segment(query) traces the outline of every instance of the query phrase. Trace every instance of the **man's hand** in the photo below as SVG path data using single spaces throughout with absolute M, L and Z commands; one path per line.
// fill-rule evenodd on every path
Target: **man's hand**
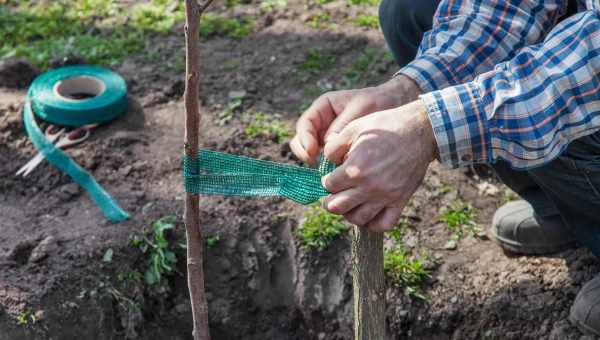
M 351 122 L 342 130 L 329 136 L 324 148 L 325 156 L 337 164 L 341 164 L 336 170 L 323 178 L 323 185 L 332 194 L 324 199 L 324 207 L 330 212 L 343 215 L 346 219 L 355 224 L 368 227 L 371 231 L 382 231 L 392 229 L 401 216 L 404 207 L 422 182 L 429 164 L 434 160 L 437 154 L 437 148 L 431 125 L 423 103 L 418 100 L 407 105 L 363 117 Z
M 297 123 L 297 133 L 290 143 L 291 149 L 298 158 L 313 165 L 330 133 L 338 133 L 347 125 L 354 120 L 374 112 L 386 110 L 406 104 L 416 99 L 421 91 L 414 81 L 407 77 L 401 75 L 379 86 L 356 90 L 347 90 L 330 92 L 323 95 L 313 102 L 309 109 L 303 113 Z

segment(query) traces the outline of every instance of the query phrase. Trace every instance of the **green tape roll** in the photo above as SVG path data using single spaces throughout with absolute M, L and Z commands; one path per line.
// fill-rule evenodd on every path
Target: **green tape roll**
M 127 93 L 126 84 L 123 78 L 114 72 L 103 68 L 91 66 L 70 66 L 57 69 L 44 73 L 34 80 L 29 90 L 29 95 L 32 100 L 32 107 L 35 114 L 40 118 L 51 123 L 66 126 L 79 126 L 110 121 L 116 118 L 125 112 L 127 107 Z M 68 98 L 60 93 L 75 94 L 85 93 L 97 95 L 94 97 L 81 100 Z
M 50 71 L 36 78 L 29 89 L 26 103 L 24 107 L 23 116 L 26 130 L 33 144 L 51 164 L 67 174 L 76 182 L 84 188 L 106 216 L 112 221 L 116 222 L 126 220 L 129 216 L 108 193 L 97 182 L 93 177 L 47 139 L 37 124 L 34 115 L 44 120 L 58 125 L 75 126 L 107 122 L 123 114 L 127 108 L 127 94 L 125 81 L 118 74 L 106 69 L 90 66 L 70 66 Z M 84 99 L 72 99 L 84 93 L 96 96 Z

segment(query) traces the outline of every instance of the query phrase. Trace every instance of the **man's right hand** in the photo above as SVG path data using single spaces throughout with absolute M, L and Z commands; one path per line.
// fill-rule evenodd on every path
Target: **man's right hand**
M 290 143 L 291 149 L 298 158 L 310 164 L 314 164 L 326 140 L 331 136 L 338 133 L 347 125 L 354 120 L 368 114 L 393 108 L 409 103 L 416 99 L 421 92 L 416 83 L 411 78 L 400 75 L 383 84 L 375 87 L 353 90 L 344 90 L 325 93 L 312 103 L 308 110 L 303 113 L 296 125 L 296 134 Z

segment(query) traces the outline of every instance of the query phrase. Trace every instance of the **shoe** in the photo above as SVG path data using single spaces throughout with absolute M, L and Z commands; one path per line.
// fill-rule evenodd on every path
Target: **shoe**
M 567 249 L 576 247 L 577 243 L 574 234 L 568 229 L 564 225 L 560 215 L 555 215 L 542 218 L 536 215 L 531 205 L 527 202 L 522 200 L 507 203 L 498 209 L 494 215 L 491 230 L 492 238 L 505 250 L 512 253 L 519 254 L 541 255 L 559 252 Z
M 578 327 L 583 333 L 590 333 L 600 337 L 600 274 L 593 279 L 585 284 L 580 291 L 577 296 L 574 303 L 571 308 L 569 318 L 572 324 Z

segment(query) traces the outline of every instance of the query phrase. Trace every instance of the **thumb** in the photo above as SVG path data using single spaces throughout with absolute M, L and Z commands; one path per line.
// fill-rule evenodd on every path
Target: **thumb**
M 377 111 L 375 103 L 369 96 L 360 95 L 353 98 L 339 115 L 334 119 L 326 133 L 324 138 L 325 142 L 330 138 L 338 134 L 353 121 L 359 118 L 374 112 Z
M 344 160 L 353 142 L 356 129 L 354 124 L 349 124 L 339 133 L 331 134 L 329 138 L 326 141 L 324 148 L 324 153 L 325 157 L 334 163 L 340 165 Z

